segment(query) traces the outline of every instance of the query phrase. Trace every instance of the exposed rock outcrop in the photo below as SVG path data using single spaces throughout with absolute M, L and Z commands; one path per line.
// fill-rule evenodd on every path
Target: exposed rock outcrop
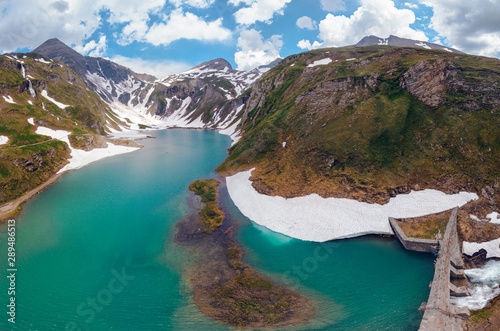
M 444 100 L 449 87 L 447 81 L 449 77 L 454 77 L 458 72 L 458 70 L 454 63 L 448 60 L 440 59 L 433 61 L 422 61 L 410 67 L 404 74 L 401 80 L 401 87 L 407 89 L 410 93 L 429 106 L 436 107 L 441 104 Z

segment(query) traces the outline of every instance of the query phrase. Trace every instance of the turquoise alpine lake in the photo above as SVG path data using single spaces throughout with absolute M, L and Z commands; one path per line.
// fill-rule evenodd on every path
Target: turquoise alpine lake
M 140 140 L 145 147 L 135 152 L 104 159 L 65 175 L 56 183 L 25 205 L 22 214 L 16 221 L 15 324 L 8 321 L 9 285 L 7 259 L 7 225 L 0 226 L 0 265 L 3 276 L 0 280 L 0 299 L 3 309 L 0 321 L 0 330 L 224 330 L 231 328 L 202 315 L 192 301 L 190 289 L 182 277 L 183 270 L 197 261 L 186 249 L 174 243 L 175 225 L 188 211 L 188 185 L 195 180 L 216 177 L 214 169 L 227 155 L 230 138 L 213 131 L 171 129 L 149 132 L 155 139 Z M 323 243 L 303 242 L 275 233 L 253 223 L 241 214 L 228 197 L 227 191 L 222 191 L 221 198 L 226 212 L 239 226 L 237 238 L 247 253 L 245 260 L 267 277 L 290 286 L 313 300 L 317 305 L 317 315 L 307 324 L 289 329 L 313 330 L 417 330 L 421 319 L 417 309 L 427 298 L 433 274 L 433 256 L 405 251 L 394 238 L 367 237 Z

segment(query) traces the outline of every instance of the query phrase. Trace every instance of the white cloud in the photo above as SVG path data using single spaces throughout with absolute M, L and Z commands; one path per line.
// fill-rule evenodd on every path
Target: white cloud
M 183 62 L 163 60 L 146 60 L 139 58 L 135 58 L 125 57 L 119 55 L 109 59 L 124 66 L 129 68 L 138 73 L 145 73 L 153 75 L 159 78 L 163 78 L 169 75 L 183 72 L 193 66 Z
M 300 41 L 299 41 L 297 45 L 300 48 L 306 50 L 316 49 L 321 48 L 323 44 L 318 42 L 319 41 L 314 41 L 312 45 L 309 40 L 304 40 L 304 39 Z
M 466 1 L 456 0 L 436 1 L 438 0 L 421 0 L 422 4 L 432 7 L 434 14 L 431 19 L 431 26 L 439 35 L 447 40 L 449 44 L 458 49 L 467 52 L 482 55 L 500 57 L 500 1 L 492 0 L 470 0 Z
M 154 45 L 167 45 L 176 40 L 181 39 L 188 39 L 204 41 L 223 41 L 231 38 L 231 31 L 223 27 L 221 18 L 210 22 L 206 22 L 201 18 L 189 12 L 185 13 L 182 10 L 178 9 L 171 13 L 166 22 L 156 23 L 152 26 L 144 36 L 144 40 Z
M 342 15 L 337 15 L 327 14 L 326 18 L 319 23 L 319 37 L 324 43 L 325 47 L 332 46 L 337 47 L 356 43 L 366 35 L 375 35 L 381 37 L 387 37 L 391 34 L 404 38 L 408 38 L 426 41 L 428 40 L 424 32 L 412 29 L 409 25 L 415 22 L 415 15 L 410 9 L 397 9 L 392 0 L 361 0 L 361 6 L 349 17 Z
M 136 20 L 132 21 L 122 28 L 121 33 L 117 33 L 115 37 L 117 40 L 118 44 L 123 45 L 121 46 L 127 45 L 135 41 L 141 41 L 144 37 L 149 29 L 147 20 L 145 19 L 143 20 Z
M 237 46 L 239 50 L 235 55 L 235 61 L 238 66 L 238 69 L 243 70 L 250 70 L 261 65 L 266 65 L 273 61 L 281 55 L 279 53 L 283 45 L 282 36 L 280 35 L 274 35 L 270 38 L 264 41 L 261 33 L 253 29 L 248 30 L 243 30 L 240 35 Z
M 346 10 L 345 4 L 344 0 L 320 0 L 321 6 L 323 10 L 333 12 L 342 11 Z
M 404 5 L 410 8 L 414 9 L 418 9 L 418 5 L 416 4 L 414 4 L 407 2 L 405 3 L 404 4 Z
M 258 21 L 269 23 L 275 14 L 283 15 L 284 7 L 292 0 L 254 0 L 250 1 L 246 0 L 244 1 L 238 0 L 234 1 L 230 0 L 230 3 L 237 5 L 243 3 L 251 6 L 242 8 L 235 12 L 234 16 L 237 23 L 244 25 L 249 25 L 253 24 Z
M 186 5 L 197 8 L 206 8 L 213 4 L 215 0 L 170 0 L 171 3 L 178 7 L 183 6 L 181 5 Z
M 75 47 L 75 50 L 85 55 L 96 57 L 103 57 L 106 53 L 107 47 L 106 36 L 102 35 L 99 40 L 100 41 L 96 42 L 92 40 L 83 46 L 79 46 Z
M 298 19 L 297 18 L 296 24 L 299 28 L 304 29 L 313 30 L 317 28 L 317 22 L 309 17 L 307 16 L 303 16 Z
M 134 24 L 148 19 L 148 13 L 155 12 L 164 5 L 165 0 L 136 1 L 132 0 L 59 0 L 54 2 L 43 0 L 9 0 L 1 2 L 0 9 L 0 48 L 11 51 L 21 48 L 34 48 L 50 38 L 56 37 L 68 44 L 72 44 L 82 47 L 82 42 L 90 37 L 103 22 L 99 14 L 101 10 L 109 10 L 110 14 L 109 20 L 110 24 L 119 23 L 127 23 Z
M 241 4 L 239 3 L 244 3 L 242 4 L 249 5 L 256 1 L 254 0 L 229 0 L 228 3 L 234 6 L 237 6 Z
M 150 0 L 146 1 L 126 0 L 58 0 L 54 2 L 43 0 L 4 0 L 0 6 L 0 49 L 7 51 L 13 51 L 19 48 L 34 48 L 50 38 L 56 37 L 70 46 L 75 44 L 77 48 L 87 50 L 94 45 L 92 41 L 84 43 L 103 23 L 103 18 L 99 15 L 103 10 L 109 13 L 108 21 L 114 28 L 123 27 L 116 31 L 112 35 L 120 45 L 126 45 L 136 41 L 153 41 L 155 45 L 162 44 L 166 45 L 176 39 L 185 38 L 200 40 L 219 41 L 228 39 L 232 33 L 223 27 L 221 19 L 209 22 L 205 22 L 203 18 L 190 13 L 184 13 L 179 8 L 168 15 L 161 17 L 164 21 L 157 22 L 150 30 L 151 22 L 150 13 L 160 13 L 167 0 Z M 175 4 L 181 6 L 185 5 L 194 7 L 203 8 L 212 4 L 215 0 L 171 0 Z M 105 48 L 96 48 L 93 54 L 104 55 Z M 159 33 L 165 34 L 163 41 Z

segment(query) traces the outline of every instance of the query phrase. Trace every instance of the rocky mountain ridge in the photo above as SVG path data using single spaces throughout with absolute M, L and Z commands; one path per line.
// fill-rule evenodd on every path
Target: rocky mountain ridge
M 407 47 L 415 47 L 429 49 L 438 50 L 442 50 L 455 53 L 459 53 L 464 54 L 464 53 L 460 51 L 450 47 L 446 47 L 439 44 L 410 39 L 402 38 L 392 35 L 387 38 L 382 38 L 372 35 L 365 37 L 358 42 L 355 46 L 359 47 L 374 46 L 382 46 Z

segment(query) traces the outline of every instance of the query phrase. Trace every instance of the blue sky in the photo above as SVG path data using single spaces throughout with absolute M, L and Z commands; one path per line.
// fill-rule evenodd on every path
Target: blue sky
M 354 44 L 364 36 L 373 34 L 383 38 L 392 35 L 438 43 L 474 54 L 500 57 L 500 0 L 358 0 L 354 1 L 338 0 L 80 0 L 4 0 L 0 5 L 0 52 L 31 50 L 47 39 L 56 37 L 86 55 L 106 57 L 140 72 L 148 72 L 160 77 L 185 70 L 201 62 L 220 57 L 226 58 L 235 68 L 247 70 L 270 62 L 279 56 L 283 57 L 313 48 L 344 46 Z

